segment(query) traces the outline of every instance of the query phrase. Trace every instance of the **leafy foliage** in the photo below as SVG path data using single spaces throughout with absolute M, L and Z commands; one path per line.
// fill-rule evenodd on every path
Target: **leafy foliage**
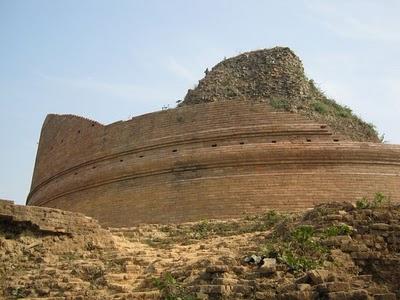
M 288 110 L 290 109 L 290 103 L 287 99 L 283 98 L 274 98 L 270 99 L 270 104 L 273 108 L 277 109 Z
M 300 225 L 293 229 L 284 237 L 275 237 L 275 240 L 263 246 L 262 251 L 266 257 L 275 258 L 280 262 L 283 263 L 294 273 L 302 271 L 306 271 L 318 267 L 326 258 L 328 249 L 320 244 L 320 238 L 316 236 L 316 231 L 311 225 Z
M 375 208 L 381 207 L 385 206 L 390 205 L 391 201 L 390 197 L 381 192 L 377 192 L 372 200 L 370 200 L 366 197 L 364 197 L 356 202 L 356 207 L 360 209 Z
M 335 236 L 348 235 L 352 233 L 352 229 L 347 225 L 345 224 L 341 224 L 339 225 L 333 225 L 325 229 L 323 233 L 327 237 Z
M 311 226 L 307 225 L 304 225 L 297 227 L 291 234 L 294 239 L 299 243 L 305 243 L 309 241 L 313 237 L 314 233 L 314 228 Z
M 312 105 L 313 110 L 314 110 L 319 113 L 321 114 L 325 114 L 327 113 L 329 109 L 327 105 L 322 102 L 314 102 Z
M 299 256 L 290 250 L 285 250 L 280 257 L 280 260 L 286 264 L 290 269 L 296 272 L 301 271 L 305 271 L 316 268 L 319 264 L 319 262 L 314 260 L 314 259 L 304 256 Z

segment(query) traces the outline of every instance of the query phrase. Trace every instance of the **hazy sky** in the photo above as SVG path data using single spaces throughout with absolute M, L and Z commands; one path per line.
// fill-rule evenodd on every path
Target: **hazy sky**
M 0 0 L 0 182 L 0 197 L 24 203 L 29 189 L 42 122 L 48 113 L 64 113 L 81 115 L 106 124 L 147 112 L 159 110 L 165 105 L 173 106 L 203 75 L 205 69 L 210 68 L 225 57 L 260 48 L 268 48 L 278 45 L 291 47 L 303 61 L 307 75 L 315 80 L 327 95 L 350 107 L 364 119 L 377 125 L 378 130 L 392 143 L 400 143 L 400 131 L 398 124 L 400 109 L 400 0 L 289 1 L 227 1 L 209 0 L 153 1 L 47 0 Z

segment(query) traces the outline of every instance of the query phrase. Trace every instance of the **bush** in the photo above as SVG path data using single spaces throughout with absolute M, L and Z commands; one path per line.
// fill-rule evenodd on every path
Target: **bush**
M 288 251 L 284 251 L 282 255 L 280 256 L 279 260 L 284 263 L 289 267 L 289 269 L 296 272 L 301 271 L 307 271 L 315 268 L 318 266 L 318 262 L 314 259 L 303 256 L 298 256 L 290 250 L 286 250 Z
M 321 102 L 314 102 L 312 105 L 312 107 L 314 110 L 315 111 L 322 114 L 326 114 L 327 113 L 329 109 L 327 105 Z
M 318 266 L 325 260 L 329 250 L 320 243 L 320 237 L 316 235 L 316 233 L 313 227 L 309 225 L 301 225 L 289 232 L 289 234 L 281 236 L 275 236 L 273 240 L 263 246 L 260 250 L 265 257 L 274 258 L 288 266 L 289 270 L 294 272 L 305 271 L 316 268 Z
M 390 205 L 391 201 L 390 197 L 381 192 L 377 192 L 372 200 L 369 200 L 366 196 L 361 199 L 356 201 L 356 207 L 360 209 L 372 208 L 376 208 L 384 206 Z
M 290 104 L 288 100 L 287 99 L 279 98 L 273 98 L 271 99 L 270 100 L 270 104 L 273 108 L 278 109 L 289 110 L 290 108 Z
M 372 206 L 375 207 L 380 207 L 385 205 L 390 204 L 391 200 L 389 196 L 383 195 L 385 194 L 381 192 L 377 192 L 374 196 L 374 199 L 372 201 Z
M 370 207 L 370 203 L 368 199 L 365 197 L 364 197 L 361 199 L 356 201 L 356 207 L 360 209 L 365 209 Z
M 336 112 L 337 115 L 341 117 L 346 118 L 351 117 L 352 113 L 352 111 L 349 107 L 345 106 L 344 107 L 340 106 L 338 106 L 338 108 Z
M 308 241 L 313 237 L 314 233 L 314 229 L 312 226 L 306 225 L 302 225 L 295 229 L 291 234 L 294 239 L 298 242 L 300 243 L 304 243 Z
M 349 235 L 352 231 L 350 227 L 349 226 L 345 224 L 340 224 L 342 225 L 333 225 L 329 227 L 324 230 L 324 235 L 328 237 L 335 236 L 345 235 Z
M 192 238 L 198 239 L 202 239 L 208 236 L 214 232 L 212 224 L 207 221 L 208 220 L 204 220 L 199 223 L 194 225 L 192 229 L 193 230 L 193 234 Z

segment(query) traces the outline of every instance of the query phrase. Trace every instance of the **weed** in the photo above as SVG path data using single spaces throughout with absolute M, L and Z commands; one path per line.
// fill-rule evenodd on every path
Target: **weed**
M 360 209 L 365 209 L 370 207 L 370 201 L 365 197 L 362 198 L 356 201 L 356 207 Z
M 375 192 L 374 198 L 372 201 L 372 207 L 380 207 L 391 203 L 391 201 L 390 197 L 385 195 L 385 194 L 381 192 L 377 192 L 376 194 Z
M 103 262 L 105 265 L 105 269 L 106 269 L 110 271 L 121 272 L 123 272 L 125 268 L 125 261 L 120 259 L 104 259 Z
M 277 213 L 275 210 L 269 210 L 268 212 L 261 216 L 262 220 L 266 223 L 270 225 L 276 224 L 276 223 L 282 219 L 282 215 Z
M 160 278 L 154 278 L 153 281 L 154 286 L 158 289 L 159 289 L 162 297 L 162 299 L 169 300 L 193 300 L 196 298 L 195 297 L 189 294 L 185 289 L 170 273 L 166 273 L 165 275 Z
M 348 118 L 352 116 L 352 111 L 349 107 L 345 106 L 344 107 L 340 106 L 339 105 L 336 111 L 336 114 L 340 117 L 344 118 Z
M 372 200 L 369 200 L 366 196 L 361 199 L 356 201 L 356 207 L 360 209 L 373 208 L 371 209 L 376 208 L 384 206 L 387 206 L 391 204 L 391 198 L 383 193 L 381 192 L 377 192 Z
M 85 246 L 85 250 L 89 251 L 93 251 L 99 249 L 99 248 L 96 244 L 91 241 L 88 241 Z
M 193 231 L 193 238 L 198 239 L 202 239 L 210 235 L 214 232 L 214 227 L 209 221 L 205 220 L 204 220 L 199 223 L 195 224 L 192 229 Z
M 341 225 L 333 225 L 327 228 L 323 231 L 323 235 L 326 237 L 338 236 L 343 235 L 348 235 L 352 233 L 352 231 L 350 227 L 348 225 L 344 224 L 339 224 Z
M 314 228 L 311 226 L 307 225 L 303 225 L 298 227 L 291 233 L 291 234 L 294 239 L 298 242 L 300 243 L 304 243 L 308 241 L 313 237 L 314 233 Z
M 288 100 L 283 98 L 274 98 L 270 99 L 270 104 L 273 108 L 278 109 L 289 110 L 290 108 L 290 104 Z
M 318 267 L 323 259 L 326 251 L 321 251 L 315 256 L 316 251 L 314 250 L 310 251 L 311 248 L 306 251 L 302 250 L 295 244 L 291 242 L 276 241 L 275 243 L 267 244 L 263 246 L 261 251 L 263 255 L 270 258 L 275 258 L 279 262 L 287 265 L 290 271 L 294 272 L 305 271 Z M 322 247 L 319 246 L 315 248 Z
M 319 265 L 318 261 L 315 260 L 311 258 L 304 256 L 299 256 L 294 253 L 290 250 L 288 250 L 283 252 L 283 253 L 279 258 L 280 261 L 286 264 L 289 268 L 291 270 L 295 272 L 302 271 L 307 271 L 315 268 Z
M 328 112 L 329 108 L 327 105 L 321 102 L 314 102 L 312 105 L 313 110 L 321 114 L 326 114 Z
M 61 255 L 60 256 L 61 259 L 67 261 L 71 261 L 79 259 L 81 257 L 75 252 L 66 252 Z
M 275 236 L 270 242 L 266 244 L 260 249 L 263 255 L 271 258 L 275 258 L 280 262 L 287 265 L 290 271 L 295 272 L 305 271 L 316 268 L 318 266 L 326 259 L 329 249 L 324 246 L 320 243 L 320 237 L 311 225 L 300 225 L 289 232 L 289 234 L 284 234 L 281 236 Z
M 24 287 L 9 287 L 8 289 L 7 287 L 6 293 L 14 298 L 18 299 L 22 298 L 26 298 L 30 293 L 31 292 Z
M 201 240 L 213 236 L 229 236 L 260 231 L 265 231 L 269 229 L 280 221 L 287 217 L 287 215 L 279 213 L 273 210 L 270 210 L 265 213 L 258 215 L 247 216 L 242 219 L 222 221 L 204 220 L 194 224 L 175 227 L 167 226 L 161 227 L 160 231 L 166 233 L 167 237 L 161 237 L 146 239 L 145 242 L 152 247 L 167 248 L 175 243 L 189 244 L 194 242 L 196 240 Z

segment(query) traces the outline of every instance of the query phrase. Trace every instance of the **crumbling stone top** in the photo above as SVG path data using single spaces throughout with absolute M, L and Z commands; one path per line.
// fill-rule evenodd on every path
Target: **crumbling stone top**
M 336 134 L 346 136 L 355 141 L 379 142 L 380 140 L 374 126 L 363 121 L 351 112 L 349 108 L 338 104 L 333 100 L 328 98 L 315 86 L 314 81 L 307 78 L 301 61 L 292 50 L 286 47 L 275 47 L 270 49 L 265 49 L 247 52 L 220 62 L 209 71 L 205 70 L 206 76 L 199 83 L 197 87 L 189 90 L 180 106 L 219 101 L 240 101 L 265 102 L 277 109 L 299 113 L 315 121 L 327 123 L 333 128 Z

